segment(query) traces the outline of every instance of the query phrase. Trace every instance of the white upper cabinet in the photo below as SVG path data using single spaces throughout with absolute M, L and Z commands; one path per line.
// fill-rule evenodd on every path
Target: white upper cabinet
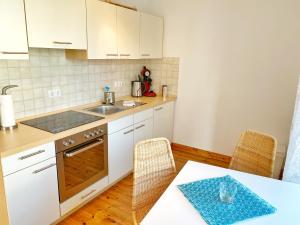
M 163 18 L 155 16 L 149 14 L 141 13 L 140 16 L 140 58 L 162 58 L 163 38 Z
M 25 0 L 25 4 L 27 25 L 29 47 L 44 48 L 80 49 L 87 49 L 86 30 L 86 11 L 85 0 Z
M 118 58 L 117 37 L 117 6 L 103 2 L 99 0 L 86 0 L 87 8 L 87 24 L 88 46 L 88 59 L 99 59 L 114 58 Z
M 24 10 L 24 5 L 23 0 L 0 0 L 0 59 L 28 59 L 28 49 L 26 31 L 25 15 Z
M 140 14 L 138 12 L 128 9 L 120 7 L 117 7 L 117 30 L 118 50 L 119 58 L 134 59 L 140 58 L 139 57 L 139 39 L 140 27 L 139 29 L 140 22 L 139 18 Z

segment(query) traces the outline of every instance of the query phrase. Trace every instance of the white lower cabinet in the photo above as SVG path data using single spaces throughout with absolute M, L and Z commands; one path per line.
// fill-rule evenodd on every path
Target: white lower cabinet
M 56 161 L 55 157 L 47 160 L 12 174 L 4 177 L 4 182 L 9 219 L 10 225 L 48 225 L 59 219 L 60 215 L 57 178 Z
M 139 142 L 144 140 L 151 139 L 152 138 L 153 126 L 153 117 L 151 117 L 141 122 L 134 124 L 134 145 L 135 145 Z
M 133 169 L 133 151 L 134 129 L 133 125 L 128 127 L 114 133 L 108 135 L 108 156 L 109 178 L 109 184 L 113 183 Z
M 174 102 L 169 102 L 156 107 L 154 107 L 153 120 L 153 136 L 154 138 L 159 137 L 164 137 L 168 139 L 171 143 L 173 136 L 173 122 L 174 106 Z

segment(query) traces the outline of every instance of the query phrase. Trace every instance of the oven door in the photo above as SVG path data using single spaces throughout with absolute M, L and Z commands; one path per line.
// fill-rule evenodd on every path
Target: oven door
M 107 135 L 103 135 L 103 136 L 92 141 L 85 145 L 57 153 L 57 159 L 58 175 L 60 198 L 61 203 L 88 187 L 102 178 L 108 175 L 107 156 Z

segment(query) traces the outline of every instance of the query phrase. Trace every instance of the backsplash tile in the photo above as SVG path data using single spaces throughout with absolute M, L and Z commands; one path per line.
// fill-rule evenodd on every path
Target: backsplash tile
M 131 81 L 135 79 L 144 65 L 151 69 L 154 89 L 158 94 L 161 90 L 161 85 L 166 83 L 169 87 L 169 95 L 177 95 L 177 91 L 179 68 L 179 58 L 128 60 L 72 60 L 65 58 L 65 54 L 64 50 L 54 49 L 29 49 L 30 60 L 0 60 L 0 88 L 6 85 L 13 84 L 19 85 L 19 87 L 9 91 L 13 94 L 16 117 L 21 118 L 26 116 L 38 114 L 55 110 L 98 101 L 103 99 L 103 89 L 104 85 L 110 85 L 117 97 L 130 95 L 131 87 Z M 48 91 L 57 88 L 61 89 L 61 97 L 48 98 Z

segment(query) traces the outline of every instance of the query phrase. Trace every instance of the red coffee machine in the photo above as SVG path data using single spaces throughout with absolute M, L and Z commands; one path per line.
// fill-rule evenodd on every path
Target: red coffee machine
M 155 97 L 156 95 L 157 94 L 153 91 L 152 86 L 152 80 L 150 76 L 151 76 L 151 71 L 144 66 L 141 72 L 141 76 L 143 77 L 144 91 L 143 95 L 147 97 Z

